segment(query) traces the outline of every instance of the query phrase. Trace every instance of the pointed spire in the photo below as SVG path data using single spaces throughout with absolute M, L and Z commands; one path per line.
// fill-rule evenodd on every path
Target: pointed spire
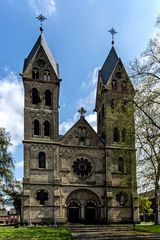
M 114 46 L 113 45 L 102 67 L 100 71 L 104 84 L 106 84 L 115 66 L 119 60 L 119 59 L 115 50 Z

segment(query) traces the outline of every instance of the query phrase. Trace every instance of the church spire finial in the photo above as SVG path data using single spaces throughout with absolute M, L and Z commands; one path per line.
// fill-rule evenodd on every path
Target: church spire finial
M 108 31 L 112 36 L 112 45 L 114 45 L 114 35 L 118 33 L 116 31 L 113 27 L 109 30 Z
M 80 118 L 84 118 L 85 113 L 88 112 L 83 108 L 85 107 L 81 107 L 78 111 L 80 114 Z
M 40 15 L 36 17 L 40 22 L 40 30 L 41 34 L 43 31 L 42 22 L 46 20 L 46 16 L 45 18 L 41 13 Z

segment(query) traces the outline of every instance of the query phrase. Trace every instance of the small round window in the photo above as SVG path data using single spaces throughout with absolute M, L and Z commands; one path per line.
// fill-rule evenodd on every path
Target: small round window
M 78 157 L 80 158 L 75 159 L 73 162 L 72 166 L 73 172 L 77 174 L 80 177 L 87 177 L 92 173 L 92 169 L 93 169 L 91 161 L 86 158 L 82 157 Z

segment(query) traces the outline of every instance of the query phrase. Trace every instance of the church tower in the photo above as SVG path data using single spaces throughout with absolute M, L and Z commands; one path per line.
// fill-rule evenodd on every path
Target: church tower
M 59 90 L 60 83 L 59 72 L 59 68 L 49 48 L 41 29 L 41 33 L 26 60 L 25 58 L 22 76 L 24 87 L 24 165 L 24 173 L 23 184 L 24 188 L 23 201 L 23 222 L 32 222 L 32 219 L 39 219 L 41 215 L 45 215 L 46 209 L 49 213 L 48 216 L 50 219 L 54 219 L 53 202 L 53 181 L 57 177 L 54 171 L 54 166 L 55 162 L 53 161 L 55 153 L 54 148 L 56 147 L 51 147 L 51 143 L 56 145 L 59 135 Z M 44 205 L 47 200 L 47 206 L 44 210 Z
M 134 89 L 121 60 L 118 56 L 113 45 L 114 43 L 112 38 L 112 46 L 108 56 L 99 72 L 98 77 L 96 103 L 95 111 L 97 112 L 97 133 L 105 145 L 106 157 L 106 198 L 107 218 L 107 222 L 135 222 L 139 221 L 138 214 L 138 205 L 136 187 L 136 154 L 135 143 L 134 110 L 133 102 L 134 96 Z

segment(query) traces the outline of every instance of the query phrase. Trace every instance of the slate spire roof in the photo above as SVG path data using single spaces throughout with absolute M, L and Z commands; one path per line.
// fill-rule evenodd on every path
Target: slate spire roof
M 47 42 L 43 34 L 41 33 L 33 47 L 28 56 L 25 60 L 24 63 L 23 70 L 23 74 L 30 63 L 32 59 L 40 48 L 41 47 L 42 47 L 46 54 L 54 70 L 56 75 L 57 75 L 58 78 L 59 76 L 59 72 L 58 65 L 55 60 L 49 47 L 48 46 Z
M 115 50 L 114 46 L 113 45 L 109 53 L 107 58 L 104 63 L 100 71 L 101 76 L 104 84 L 106 84 L 114 68 L 119 61 L 121 59 L 119 59 Z

